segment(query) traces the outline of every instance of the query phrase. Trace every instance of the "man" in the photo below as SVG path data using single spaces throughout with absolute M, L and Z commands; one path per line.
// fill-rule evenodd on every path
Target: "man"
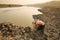
M 34 29 L 39 30 L 44 30 L 45 24 L 44 22 L 38 19 L 35 19 L 33 23 L 33 25 Z

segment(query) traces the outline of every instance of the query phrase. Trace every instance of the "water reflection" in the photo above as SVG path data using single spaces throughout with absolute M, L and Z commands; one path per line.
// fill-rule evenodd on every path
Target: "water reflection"
M 32 24 L 33 20 L 32 15 L 37 14 L 43 14 L 37 11 L 38 8 L 30 7 L 23 6 L 25 7 L 21 7 L 9 8 L 0 8 L 0 22 L 10 22 L 14 23 L 18 25 L 25 26 L 32 26 Z

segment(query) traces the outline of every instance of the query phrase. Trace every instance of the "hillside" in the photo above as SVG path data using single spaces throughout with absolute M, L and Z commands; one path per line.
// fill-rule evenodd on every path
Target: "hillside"
M 43 7 L 42 9 L 38 9 L 38 11 L 43 13 L 44 14 L 33 15 L 34 20 L 36 16 L 37 19 L 39 19 L 45 22 L 46 26 L 45 24 L 45 33 L 47 34 L 48 38 L 48 40 L 60 40 L 60 8 L 51 7 L 47 6 Z
M 60 8 L 60 1 L 52 1 L 50 2 L 43 3 L 33 4 L 28 5 L 26 6 L 38 7 L 42 7 L 47 6 L 56 7 Z

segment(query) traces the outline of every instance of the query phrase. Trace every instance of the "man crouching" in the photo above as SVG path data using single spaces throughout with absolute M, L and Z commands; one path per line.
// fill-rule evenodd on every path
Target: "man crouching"
M 34 29 L 38 31 L 39 30 L 43 32 L 44 32 L 45 24 L 44 22 L 38 19 L 34 19 L 33 26 Z

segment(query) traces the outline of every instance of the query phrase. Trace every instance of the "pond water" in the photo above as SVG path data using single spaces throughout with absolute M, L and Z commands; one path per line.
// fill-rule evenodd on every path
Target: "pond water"
M 38 8 L 31 7 L 23 6 L 24 7 L 20 7 L 8 8 L 0 8 L 0 22 L 10 22 L 14 23 L 18 25 L 25 26 L 32 26 L 32 23 L 34 20 L 32 15 L 37 14 L 43 14 L 37 11 Z

